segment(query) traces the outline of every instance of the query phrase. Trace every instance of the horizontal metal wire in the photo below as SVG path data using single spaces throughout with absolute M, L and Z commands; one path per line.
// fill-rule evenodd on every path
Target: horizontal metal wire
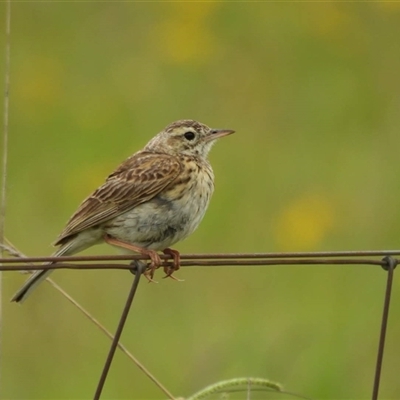
M 337 257 L 376 256 L 400 256 L 400 250 L 358 250 L 354 251 L 335 251 L 313 252 L 279 252 L 257 253 L 215 253 L 193 254 L 181 254 L 181 259 L 248 259 L 271 258 L 301 258 L 310 257 L 314 258 Z M 131 255 L 103 255 L 81 256 L 62 256 L 56 257 L 52 256 L 40 257 L 29 257 L 19 259 L 25 261 L 15 261 L 18 262 L 32 262 L 63 261 L 106 261 L 110 260 L 115 261 L 119 260 L 148 259 L 141 255 Z M 170 259 L 169 255 L 160 254 L 160 259 Z M 0 258 L 0 263 L 4 260 L 10 260 L 13 258 Z
M 384 266 L 388 264 L 380 258 L 387 256 L 400 256 L 400 250 L 375 250 L 371 251 L 348 251 L 326 252 L 302 252 L 274 253 L 217 253 L 195 254 L 181 254 L 181 267 L 206 266 L 259 266 L 294 265 L 375 265 Z M 146 256 L 138 255 L 96 255 L 94 256 L 78 256 L 9 258 L 0 258 L 0 270 L 5 271 L 32 270 L 39 268 L 45 269 L 132 269 L 132 265 L 111 262 L 116 261 L 148 260 Z M 163 261 L 162 266 L 172 266 L 172 260 L 169 255 L 159 254 Z M 53 264 L 36 264 L 34 263 L 53 262 Z

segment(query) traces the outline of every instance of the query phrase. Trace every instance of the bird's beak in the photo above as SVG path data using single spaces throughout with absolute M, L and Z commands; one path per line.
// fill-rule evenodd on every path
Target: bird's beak
M 206 136 L 206 141 L 210 141 L 226 136 L 234 133 L 235 132 L 234 130 L 224 129 L 212 129 L 209 133 L 207 137 Z

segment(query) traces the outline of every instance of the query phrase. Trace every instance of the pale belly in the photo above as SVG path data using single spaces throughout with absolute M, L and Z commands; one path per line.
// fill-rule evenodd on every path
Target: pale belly
M 213 182 L 212 177 L 207 175 L 207 181 L 201 181 L 197 179 L 192 180 L 184 185 L 190 184 L 191 190 L 187 194 L 185 190 L 179 197 L 173 190 L 164 192 L 153 199 L 124 213 L 103 225 L 104 232 L 119 240 L 142 247 L 154 250 L 162 250 L 173 245 L 189 236 L 198 226 L 203 218 L 209 203 L 213 190 Z

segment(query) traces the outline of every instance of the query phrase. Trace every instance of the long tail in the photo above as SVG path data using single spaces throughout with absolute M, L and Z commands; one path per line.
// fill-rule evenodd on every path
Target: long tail
M 52 269 L 48 269 L 46 270 L 40 270 L 36 271 L 28 278 L 24 284 L 14 295 L 11 299 L 12 302 L 23 303 L 37 286 L 49 276 L 54 270 Z M 72 246 L 73 241 L 58 249 L 53 255 L 54 256 L 71 255 L 76 252 L 73 245 Z
M 35 271 L 28 279 L 24 284 L 14 295 L 11 299 L 12 302 L 23 303 L 35 288 L 55 270 L 49 269 L 47 270 L 43 270 Z

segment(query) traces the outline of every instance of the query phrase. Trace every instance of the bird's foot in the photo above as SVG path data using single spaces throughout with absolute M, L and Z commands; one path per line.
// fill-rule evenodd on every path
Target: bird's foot
M 143 249 L 144 250 L 142 254 L 150 257 L 151 261 L 148 267 L 144 272 L 143 274 L 148 281 L 154 283 L 159 283 L 153 280 L 154 274 L 156 269 L 160 267 L 162 261 L 160 257 L 157 253 L 157 252 L 153 250 Z
M 183 280 L 179 279 L 174 276 L 173 275 L 174 272 L 180 269 L 180 255 L 179 251 L 171 249 L 172 248 L 167 248 L 163 250 L 163 253 L 172 257 L 173 261 L 173 267 L 167 266 L 166 265 L 163 269 L 166 274 L 163 278 L 164 279 L 168 277 L 169 277 L 176 281 L 182 282 Z
M 109 244 L 112 245 L 133 251 L 142 255 L 150 257 L 150 262 L 147 268 L 143 273 L 143 274 L 149 282 L 158 283 L 153 280 L 154 273 L 157 268 L 159 268 L 162 262 L 160 257 L 157 252 L 153 250 L 147 249 L 121 241 L 112 237 L 108 235 L 104 235 L 104 241 Z M 138 264 L 134 263 L 136 267 L 131 270 L 134 274 L 137 269 L 137 265 Z

